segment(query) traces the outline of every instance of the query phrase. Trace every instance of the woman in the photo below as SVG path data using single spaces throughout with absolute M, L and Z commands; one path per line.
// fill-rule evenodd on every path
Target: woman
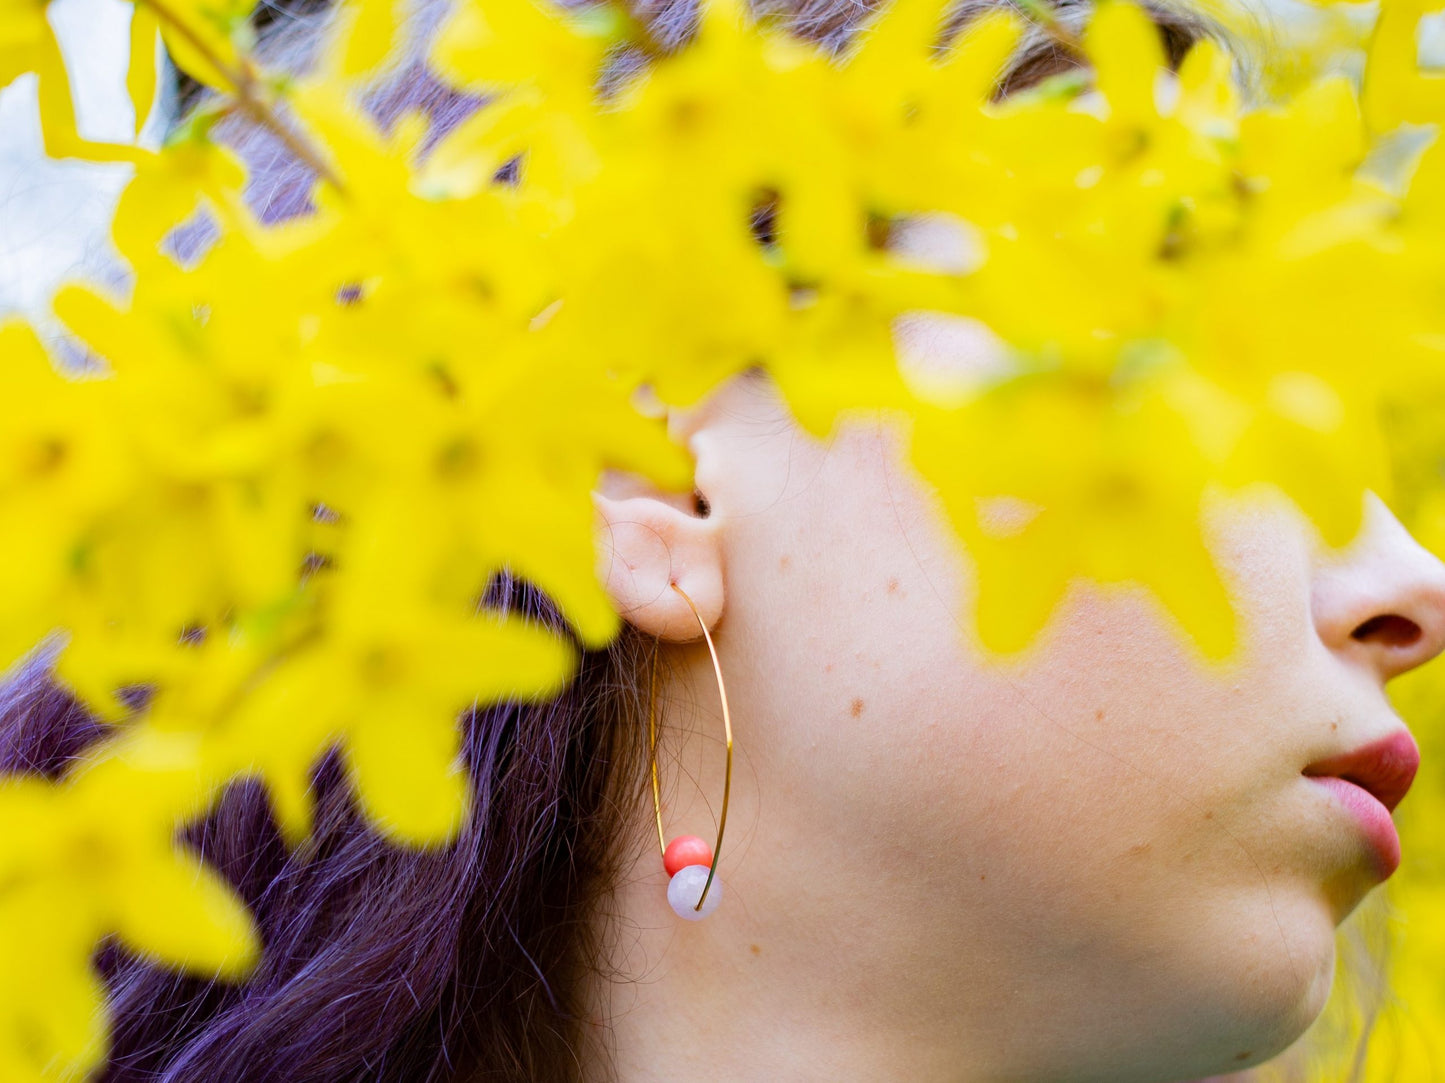
M 988 657 L 956 623 L 971 593 L 970 571 L 929 488 L 904 464 L 893 419 L 855 419 L 822 444 L 800 430 L 763 373 L 750 373 L 669 422 L 696 460 L 696 495 L 684 501 L 619 474 L 599 485 L 600 573 L 628 629 L 554 702 L 494 707 L 467 718 L 466 753 L 476 796 L 471 822 L 454 848 L 426 854 L 395 850 L 366 828 L 335 756 L 317 765 L 317 831 L 302 849 L 287 851 L 259 787 L 237 784 L 191 839 L 251 905 L 267 949 L 258 973 L 242 988 L 181 979 L 112 947 L 101 957 L 115 1012 L 109 1080 L 794 1080 L 1181 1080 L 1258 1065 L 1294 1041 L 1323 1006 L 1332 975 L 1334 928 L 1400 860 L 1385 813 L 1408 789 L 1418 756 L 1383 694 L 1385 682 L 1445 648 L 1445 570 L 1372 498 L 1362 534 L 1345 552 L 1329 550 L 1291 504 L 1257 493 L 1216 501 L 1210 541 L 1240 616 L 1240 650 L 1226 666 L 1205 667 L 1169 617 L 1144 594 L 1078 588 L 1021 660 Z M 656 832 L 712 837 L 724 785 L 718 674 L 725 685 L 738 756 L 717 863 L 720 906 L 705 922 L 680 922 L 670 907 Z M 16 690 L 4 766 L 56 773 L 94 731 L 58 690 L 33 675 Z M 1045 37 L 1028 49 L 1002 87 L 1014 91 L 1073 63 Z M 922 364 L 958 364 L 946 327 L 918 324 L 903 345 Z M 556 623 L 556 612 L 525 583 L 497 580 L 492 603 Z M 802 11 L 801 27 L 823 40 L 843 41 L 854 17 L 831 4 Z M 1175 59 L 1198 29 L 1188 18 L 1157 12 Z M 658 724 L 659 810 L 652 804 L 650 718 Z M 420 99 L 446 111 L 417 80 L 384 108 Z M 658 36 L 682 37 L 688 12 L 670 8 Z M 717 671 L 699 625 L 716 641 Z

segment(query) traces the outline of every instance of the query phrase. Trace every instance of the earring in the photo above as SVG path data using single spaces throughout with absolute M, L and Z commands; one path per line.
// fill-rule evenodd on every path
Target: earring
M 670 586 L 682 596 L 697 619 L 713 662 L 722 709 L 726 746 L 725 781 L 716 841 L 712 849 L 698 836 L 681 836 L 668 843 L 663 829 L 657 756 L 656 706 L 658 686 L 656 642 L 651 667 L 651 695 L 649 705 L 649 735 L 653 797 L 659 841 L 664 867 L 669 875 L 668 901 L 678 916 L 695 922 L 711 914 L 721 902 L 722 884 L 715 879 L 715 868 L 726 824 L 730 793 L 733 744 L 729 708 L 716 649 L 706 625 L 692 599 L 673 581 Z

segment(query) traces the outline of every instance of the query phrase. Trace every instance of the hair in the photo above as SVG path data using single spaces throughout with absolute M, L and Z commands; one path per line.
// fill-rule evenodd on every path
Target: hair
M 607 649 L 581 653 L 577 675 L 557 698 L 538 704 L 505 703 L 469 710 L 460 720 L 473 797 L 469 820 L 453 845 L 413 851 L 388 843 L 364 820 L 337 749 L 322 754 L 313 769 L 314 832 L 299 849 L 286 847 L 263 785 L 253 778 L 234 780 L 209 814 L 183 831 L 179 840 L 219 871 L 253 911 L 264 946 L 263 960 L 250 979 L 237 985 L 179 974 L 107 940 L 94 958 L 108 991 L 113 1046 L 101 1078 L 109 1083 L 215 1081 L 572 1081 L 582 1078 L 582 1057 L 597 1057 L 583 1001 L 587 978 L 606 975 L 601 906 L 619 875 L 624 824 L 645 802 L 650 757 L 645 724 L 648 640 L 628 626 Z M 0 771 L 60 778 L 106 731 L 50 673 L 48 649 L 15 671 L 0 697 Z M 309 175 L 263 132 L 239 137 L 253 170 L 252 202 L 268 221 L 306 212 Z M 479 104 L 438 84 L 414 61 L 369 103 L 381 123 L 421 106 L 443 131 Z M 873 10 L 864 0 L 763 0 L 758 9 L 785 15 L 796 32 L 835 52 L 845 48 Z M 302 64 L 326 0 L 263 6 L 259 19 L 265 50 L 285 64 Z M 1027 37 L 998 88 L 1005 95 L 1081 64 L 1052 37 L 1038 30 Z M 536 588 L 510 575 L 498 575 L 482 602 L 568 634 L 556 607 Z M 635 0 L 636 13 L 662 47 L 675 48 L 691 36 L 696 9 L 686 0 Z M 1150 7 L 1173 63 L 1211 29 L 1199 16 L 1163 5 Z M 955 10 L 954 29 L 1009 0 L 965 0 Z M 1082 28 L 1087 0 L 1063 0 L 1056 9 L 1065 27 Z M 198 90 L 181 82 L 179 101 L 195 102 Z

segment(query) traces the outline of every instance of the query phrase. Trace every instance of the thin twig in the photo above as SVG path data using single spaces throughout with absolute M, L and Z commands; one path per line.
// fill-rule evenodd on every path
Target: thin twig
M 137 0 L 152 10 L 160 21 L 168 26 L 205 60 L 228 84 L 235 103 L 249 119 L 275 136 L 295 158 L 314 171 L 319 178 L 344 195 L 345 188 L 340 179 L 316 150 L 279 118 L 259 93 L 259 85 L 251 68 L 243 61 L 239 71 L 228 66 L 205 39 L 169 8 L 167 0 Z

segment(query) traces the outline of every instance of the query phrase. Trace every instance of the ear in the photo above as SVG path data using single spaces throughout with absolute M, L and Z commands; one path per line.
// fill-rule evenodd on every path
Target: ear
M 724 607 L 723 571 L 717 520 L 710 517 L 704 500 L 638 487 L 610 474 L 592 495 L 599 517 L 598 576 L 621 617 L 644 633 L 679 643 L 700 638 L 698 620 L 682 595 L 671 586 L 675 583 L 690 597 L 710 631 L 721 618 Z

